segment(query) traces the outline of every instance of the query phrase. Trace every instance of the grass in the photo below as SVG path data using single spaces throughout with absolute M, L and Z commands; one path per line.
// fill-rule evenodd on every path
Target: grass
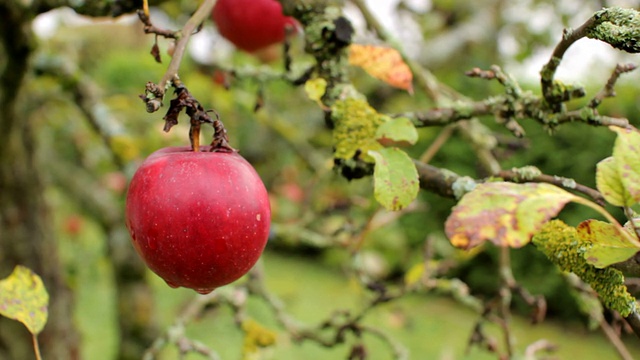
M 436 296 L 412 295 L 377 308 L 365 317 L 365 324 L 378 328 L 408 349 L 412 359 L 495 359 L 496 356 L 476 348 L 466 352 L 468 338 L 479 315 L 450 299 Z M 78 309 L 74 320 L 80 329 L 82 338 L 82 359 L 116 359 L 117 331 L 117 314 L 110 261 L 104 256 L 104 247 L 99 229 L 87 223 L 83 233 L 77 237 L 60 238 L 61 252 L 68 267 L 69 282 L 76 292 Z M 336 310 L 355 310 L 366 301 L 368 294 L 333 267 L 305 258 L 268 252 L 263 257 L 268 288 L 286 304 L 287 311 L 303 323 L 314 326 L 325 320 Z M 516 317 L 513 321 L 517 352 L 522 353 L 528 344 L 541 339 L 547 339 L 560 346 L 554 356 L 559 359 L 613 359 L 617 357 L 616 351 L 600 332 L 589 332 L 578 324 L 549 321 L 532 327 L 526 319 Z M 261 300 L 249 300 L 248 315 L 259 323 L 279 333 L 276 345 L 259 354 L 256 359 L 296 360 L 301 359 L 346 359 L 356 338 L 350 337 L 347 345 L 325 348 L 312 342 L 295 343 L 285 335 L 277 325 L 272 313 Z M 189 337 L 202 341 L 217 351 L 223 359 L 242 359 L 243 333 L 234 325 L 229 308 L 221 308 L 206 314 L 187 327 Z M 177 315 L 188 302 L 198 295 L 190 289 L 171 289 L 160 279 L 149 271 L 149 278 L 156 293 L 155 313 L 163 329 L 172 324 Z M 371 359 L 392 359 L 388 345 L 375 337 L 368 335 L 363 338 Z M 627 342 L 633 355 L 640 359 L 640 342 L 630 336 Z M 177 359 L 176 349 L 169 345 L 162 354 L 162 359 Z M 494 327 L 486 330 L 500 340 L 500 332 Z M 203 359 L 197 355 L 190 355 L 186 359 Z M 230 291 L 229 286 L 216 291 Z
M 479 315 L 447 298 L 413 295 L 377 308 L 365 318 L 365 324 L 383 330 L 409 350 L 412 359 L 495 359 L 496 356 L 475 348 L 466 353 L 466 345 L 474 323 Z M 313 261 L 288 255 L 268 253 L 264 256 L 268 288 L 284 301 L 288 311 L 305 324 L 314 325 L 326 319 L 337 309 L 354 310 L 366 299 L 367 294 L 335 270 Z M 85 252 L 84 261 L 90 261 L 94 265 L 77 273 L 78 309 L 76 320 L 83 334 L 83 359 L 115 359 L 116 332 L 115 305 L 108 264 L 105 259 L 90 259 Z M 554 356 L 559 359 L 612 359 L 617 357 L 615 350 L 599 332 L 588 332 L 577 325 L 550 321 L 534 326 L 529 325 L 526 319 L 515 318 L 513 322 L 517 350 L 521 354 L 528 344 L 540 339 L 547 339 L 560 346 Z M 277 326 L 275 320 L 265 304 L 258 300 L 250 300 L 247 313 L 259 323 L 279 333 L 276 345 L 256 354 L 255 359 L 346 359 L 356 338 L 350 337 L 347 345 L 325 348 L 311 342 L 294 343 Z M 188 335 L 205 343 L 219 353 L 223 359 L 242 359 L 243 335 L 234 324 L 228 308 L 222 308 L 208 313 L 187 327 Z M 153 274 L 148 274 L 156 292 L 158 321 L 166 328 L 188 301 L 199 295 L 189 289 L 171 289 Z M 365 335 L 363 340 L 371 359 L 392 359 L 390 348 L 376 337 Z M 176 359 L 176 349 L 169 345 L 162 354 L 161 359 Z M 629 338 L 630 350 L 640 359 L 640 347 L 635 339 Z M 496 328 L 487 328 L 488 332 L 500 337 Z M 193 354 L 186 359 L 202 359 L 203 357 Z M 99 257 L 94 251 L 92 256 Z

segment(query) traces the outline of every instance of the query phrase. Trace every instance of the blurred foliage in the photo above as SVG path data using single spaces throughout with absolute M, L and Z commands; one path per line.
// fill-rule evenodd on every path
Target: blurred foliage
M 331 131 L 326 128 L 323 113 L 302 89 L 281 81 L 258 81 L 248 78 L 233 78 L 230 90 L 215 82 L 211 66 L 186 58 L 180 72 L 181 79 L 206 109 L 214 109 L 226 126 L 233 146 L 256 167 L 272 197 L 274 231 L 268 249 L 298 256 L 311 256 L 327 266 L 353 272 L 353 267 L 373 278 L 396 283 L 411 266 L 420 261 L 426 238 L 431 241 L 438 260 L 451 260 L 455 265 L 445 277 L 461 277 L 477 295 L 489 297 L 495 294 L 499 285 L 497 249 L 487 246 L 480 252 L 466 254 L 453 248 L 443 234 L 443 224 L 455 201 L 422 192 L 412 207 L 395 216 L 380 210 L 372 195 L 372 178 L 348 181 L 332 171 Z M 26 88 L 34 106 L 29 111 L 29 118 L 41 125 L 38 133 L 41 163 L 60 170 L 81 169 L 94 182 L 78 186 L 100 186 L 108 190 L 121 205 L 124 193 L 122 177 L 130 177 L 140 160 L 160 147 L 188 144 L 188 124 L 186 118 L 168 134 L 162 132 L 162 112 L 147 114 L 139 97 L 147 81 L 158 81 L 166 67 L 168 41 L 159 41 L 165 64 L 156 64 L 149 53 L 154 38 L 143 34 L 141 25 L 134 18 L 80 25 L 63 25 L 40 39 L 39 56 L 56 54 L 96 83 L 92 110 L 104 116 L 104 126 L 114 134 L 109 143 L 100 138 L 63 84 L 50 76 L 33 77 Z M 494 82 L 469 78 L 463 72 L 474 67 L 487 68 L 492 64 L 517 66 L 541 51 L 548 55 L 563 26 L 576 25 L 587 15 L 603 5 L 597 1 L 479 1 L 471 5 L 464 1 L 433 1 L 431 11 L 414 11 L 404 3 L 399 12 L 408 16 L 424 30 L 419 39 L 429 42 L 447 34 L 478 16 L 478 9 L 490 9 L 494 14 L 483 37 L 462 37 L 445 61 L 422 60 L 442 82 L 475 100 L 502 92 L 502 88 Z M 503 168 L 535 165 L 544 173 L 572 178 L 585 185 L 595 186 L 595 164 L 610 154 L 615 135 L 605 129 L 567 123 L 552 134 L 535 122 L 522 122 L 527 138 L 516 141 L 489 116 L 480 120 L 513 142 L 498 148 Z M 78 252 L 86 245 L 77 227 L 89 226 L 94 240 L 102 238 L 95 229 L 96 213 L 89 214 L 75 194 L 48 178 L 51 188 L 48 196 L 54 207 L 69 283 L 82 282 L 86 257 L 94 258 L 98 265 L 91 272 L 108 273 L 104 248 L 91 246 L 91 253 Z M 511 252 L 515 278 L 533 293 L 546 295 L 551 314 L 566 319 L 577 317 L 577 305 L 562 276 L 542 254 L 530 246 Z M 413 96 L 372 79 L 360 70 L 352 69 L 353 82 L 378 112 L 390 114 L 431 108 L 434 103 L 419 89 Z M 454 133 L 430 163 L 475 178 L 480 170 L 469 142 Z M 616 87 L 618 97 L 606 100 L 599 110 L 603 114 L 627 117 L 636 127 L 639 100 L 635 84 L 638 74 L 632 73 Z M 242 68 L 246 66 L 282 69 L 282 61 L 264 65 L 244 54 L 232 52 L 214 55 L 220 66 Z M 166 2 L 159 8 L 167 13 L 168 24 L 184 22 L 184 14 L 194 10 L 197 2 L 187 0 Z M 425 128 L 419 130 L 419 142 L 407 150 L 416 159 L 427 149 L 443 129 Z M 589 210 L 569 205 L 559 216 L 570 225 L 595 215 Z M 603 78 L 584 73 L 589 99 L 602 86 L 612 68 L 603 70 Z M 549 24 L 533 25 L 529 13 L 542 15 Z M 209 52 L 226 49 L 216 37 Z M 121 169 L 114 165 L 113 153 L 125 162 Z M 522 83 L 523 87 L 539 92 L 537 83 Z M 208 142 L 213 129 L 204 129 L 204 143 Z M 499 50 L 504 43 L 516 45 L 509 51 Z M 81 302 L 95 295 L 84 291 Z M 204 29 L 214 29 L 207 22 Z

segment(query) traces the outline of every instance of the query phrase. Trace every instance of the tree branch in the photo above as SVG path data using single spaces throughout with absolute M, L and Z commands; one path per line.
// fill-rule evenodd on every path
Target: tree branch
M 636 69 L 637 67 L 635 64 L 630 63 L 626 64 L 618 64 L 612 73 L 604 87 L 598 93 L 591 101 L 588 106 L 592 108 L 596 108 L 605 98 L 612 97 L 616 95 L 614 87 L 616 83 L 620 76 L 624 73 L 630 72 Z
M 586 36 L 588 31 L 596 22 L 595 17 L 592 16 L 578 28 L 574 30 L 569 28 L 568 29 L 564 29 L 561 41 L 556 46 L 548 62 L 545 64 L 540 72 L 542 93 L 544 98 L 549 105 L 556 105 L 562 102 L 558 98 L 553 85 L 555 74 L 565 53 L 571 45 L 580 39 Z
M 575 182 L 575 180 L 557 176 L 543 174 L 537 169 L 528 167 L 521 169 L 503 170 L 496 175 L 507 181 L 518 183 L 525 182 L 533 182 L 548 183 L 570 191 L 575 191 L 591 197 L 597 204 L 603 206 L 607 203 L 601 193 L 597 190 Z M 533 171 L 529 171 L 526 169 L 533 169 Z
M 147 111 L 152 112 L 157 111 L 162 104 L 163 97 L 168 87 L 172 85 L 174 81 L 179 79 L 178 72 L 183 57 L 190 38 L 194 32 L 210 14 L 217 0 L 205 0 L 180 31 L 176 32 L 172 32 L 154 27 L 143 12 L 139 12 L 139 16 L 145 25 L 145 32 L 177 39 L 176 40 L 174 51 L 172 58 L 165 73 L 159 83 L 156 85 L 151 93 L 147 92 Z

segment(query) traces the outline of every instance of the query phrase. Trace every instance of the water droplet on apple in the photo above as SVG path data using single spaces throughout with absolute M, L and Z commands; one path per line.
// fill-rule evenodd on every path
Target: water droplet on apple
M 193 289 L 200 294 L 204 295 L 208 294 L 214 290 L 214 288 L 200 288 L 196 289 Z
M 169 287 L 173 288 L 177 288 L 180 286 L 172 282 L 165 280 L 165 281 Z

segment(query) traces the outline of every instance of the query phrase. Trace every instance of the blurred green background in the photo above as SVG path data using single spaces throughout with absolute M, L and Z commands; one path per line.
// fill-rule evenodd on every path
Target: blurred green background
M 206 109 L 215 109 L 227 128 L 233 146 L 253 164 L 270 191 L 273 211 L 273 232 L 263 260 L 269 288 L 299 320 L 312 325 L 328 318 L 335 309 L 359 309 L 371 295 L 356 282 L 354 267 L 376 281 L 396 284 L 414 266 L 421 262 L 425 239 L 431 239 L 437 259 L 454 260 L 455 265 L 443 277 L 467 281 L 474 295 L 486 299 L 495 295 L 499 287 L 498 250 L 488 247 L 470 255 L 452 248 L 443 233 L 443 224 L 455 201 L 424 192 L 409 210 L 388 221 L 373 198 L 371 178 L 348 182 L 332 171 L 331 134 L 317 105 L 306 97 L 303 89 L 279 80 L 234 79 L 229 90 L 214 81 L 214 68 L 255 69 L 264 73 L 282 70 L 282 62 L 262 64 L 251 56 L 233 51 L 218 38 L 210 21 L 197 36 L 212 42 L 206 47 L 200 39 L 192 50 L 208 60 L 186 58 L 179 73 L 182 80 Z M 188 144 L 186 119 L 169 133 L 162 133 L 162 112 L 149 115 L 138 97 L 147 81 L 159 81 L 167 65 L 167 40 L 159 43 L 165 63 L 157 64 L 149 54 L 154 37 L 144 35 L 136 18 L 81 20 L 64 10 L 35 22 L 39 27 L 33 74 L 26 83 L 29 105 L 28 119 L 35 124 L 38 158 L 46 184 L 46 201 L 50 206 L 66 282 L 76 295 L 75 323 L 81 332 L 81 355 L 87 359 L 113 359 L 117 357 L 119 313 L 111 248 L 131 250 L 124 226 L 111 226 L 122 220 L 126 183 L 144 157 L 161 147 Z M 396 22 L 410 21 L 422 32 L 407 49 L 446 85 L 477 101 L 502 92 L 497 82 L 466 78 L 464 71 L 498 64 L 516 75 L 523 87 L 538 94 L 537 71 L 565 26 L 578 26 L 588 15 L 602 6 L 602 2 L 558 1 L 432 1 L 428 9 L 400 1 Z M 587 330 L 588 318 L 580 312 L 563 276 L 532 246 L 512 251 L 515 278 L 533 293 L 547 297 L 549 318 L 540 326 L 527 324 L 525 307 L 514 307 L 516 347 L 521 354 L 531 342 L 544 338 L 559 345 L 555 359 L 615 359 L 617 353 L 601 332 Z M 477 348 L 464 352 L 473 326 L 480 316 L 451 298 L 431 295 L 411 295 L 374 309 L 364 322 L 385 331 L 408 348 L 413 359 L 492 359 L 496 356 Z M 504 169 L 535 164 L 543 173 L 568 177 L 593 188 L 596 162 L 610 155 L 614 136 L 607 129 L 567 123 L 552 134 L 538 124 L 525 121 L 526 139 L 497 149 Z M 346 359 L 351 348 L 347 345 L 325 348 L 310 342 L 296 344 L 278 327 L 270 310 L 258 300 L 249 300 L 250 316 L 279 334 L 276 345 L 255 355 L 260 359 Z M 207 313 L 186 327 L 189 335 L 211 346 L 225 359 L 240 359 L 243 336 L 225 307 Z M 568 64 L 563 70 L 569 79 L 578 78 L 587 88 L 585 103 L 604 85 L 619 55 L 612 49 L 590 42 L 567 56 L 571 64 L 582 62 L 586 71 Z M 414 95 L 394 89 L 353 68 L 352 80 L 379 112 L 392 113 L 425 110 L 435 105 L 419 88 Z M 196 294 L 187 289 L 170 289 L 152 273 L 146 273 L 154 297 L 138 315 L 155 317 L 159 329 L 165 329 Z M 455 133 L 430 163 L 476 178 L 479 173 L 472 147 Z M 627 118 L 635 125 L 638 111 L 637 73 L 631 73 L 618 82 L 616 98 L 606 100 L 599 112 Z M 152 12 L 154 18 L 176 28 L 198 4 L 188 0 L 166 2 Z M 420 128 L 420 142 L 406 151 L 418 158 L 440 133 L 441 128 Z M 560 216 L 571 225 L 598 215 L 579 206 L 567 206 Z M 372 360 L 390 358 L 388 346 L 371 336 L 365 338 Z M 354 258 L 346 245 L 372 222 L 378 225 L 364 234 L 360 256 Z M 302 55 L 300 39 L 295 39 L 292 51 L 295 67 L 309 60 Z M 507 138 L 511 136 L 489 116 L 480 121 Z M 634 337 L 625 336 L 631 352 L 640 359 L 640 346 Z M 176 359 L 176 349 L 168 345 L 161 358 Z M 73 94 L 79 83 L 87 90 L 85 99 Z M 371 40 L 363 30 L 356 40 L 363 42 Z M 213 129 L 205 128 L 203 142 L 208 142 Z M 488 331 L 500 339 L 497 327 Z M 623 214 L 610 209 L 621 220 Z

